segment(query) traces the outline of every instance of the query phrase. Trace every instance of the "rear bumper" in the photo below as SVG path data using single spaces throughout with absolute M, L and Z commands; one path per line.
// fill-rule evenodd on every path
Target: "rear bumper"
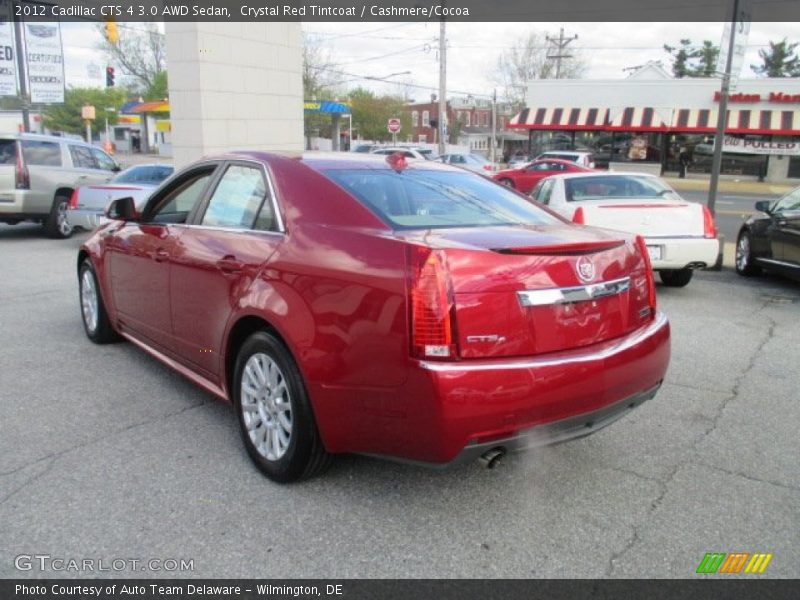
M 655 270 L 711 267 L 717 262 L 720 248 L 720 243 L 718 239 L 702 238 L 646 238 L 646 245 L 661 247 L 662 260 L 652 260 L 652 266 Z
M 332 452 L 355 452 L 438 466 L 478 456 L 486 450 L 497 447 L 514 450 L 561 442 L 593 433 L 626 414 L 629 410 L 654 396 L 664 377 L 668 366 L 670 329 L 667 318 L 660 312 L 652 322 L 624 337 L 583 348 L 532 358 L 469 360 L 454 362 L 417 361 L 405 384 L 391 395 L 384 393 L 380 399 L 372 392 L 369 414 L 359 413 L 343 428 L 333 433 L 320 421 L 325 446 Z M 351 402 L 365 391 L 351 389 L 346 396 Z
M 95 209 L 72 209 L 67 211 L 67 221 L 74 227 L 79 227 L 88 230 L 94 230 L 98 225 L 107 221 L 107 220 L 103 212 Z

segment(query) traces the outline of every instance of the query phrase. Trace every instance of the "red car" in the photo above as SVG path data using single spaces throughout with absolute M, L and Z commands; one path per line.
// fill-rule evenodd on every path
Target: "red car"
M 515 189 L 524 194 L 528 194 L 540 180 L 552 175 L 575 172 L 584 172 L 594 170 L 579 165 L 569 160 L 553 159 L 541 159 L 532 162 L 520 168 L 502 170 L 493 174 L 492 178 L 502 184 Z
M 591 434 L 656 394 L 669 361 L 669 324 L 656 308 L 654 283 L 643 239 L 576 226 L 478 175 L 431 161 L 406 161 L 402 156 L 324 155 L 289 157 L 252 152 L 202 160 L 179 172 L 154 192 L 139 215 L 131 199 L 116 199 L 107 210 L 109 219 L 84 243 L 76 260 L 85 333 L 97 344 L 124 337 L 216 396 L 234 404 L 246 450 L 260 469 L 277 482 L 293 481 L 321 471 L 334 453 L 359 453 L 438 465 L 481 455 L 490 463 L 505 452 Z

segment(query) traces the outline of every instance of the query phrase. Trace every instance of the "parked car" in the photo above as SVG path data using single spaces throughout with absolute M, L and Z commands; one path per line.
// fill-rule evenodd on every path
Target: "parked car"
M 521 154 L 517 154 L 510 157 L 508 161 L 508 168 L 519 168 L 533 161 L 531 159 L 528 155 Z
M 749 276 L 758 274 L 762 269 L 800 281 L 800 186 L 773 202 L 764 200 L 756 203 L 754 208 L 763 214 L 752 216 L 742 225 L 737 237 L 735 264 L 736 270 L 740 275 Z
M 375 144 L 356 144 L 352 149 L 353 152 L 362 153 L 369 153 L 374 149 L 379 147 Z
M 493 179 L 506 186 L 516 189 L 522 193 L 529 193 L 540 180 L 546 177 L 563 173 L 592 171 L 571 161 L 556 159 L 544 159 L 532 162 L 519 168 L 515 168 L 498 171 L 492 175 Z
M 105 211 L 112 200 L 128 196 L 133 198 L 137 209 L 140 210 L 154 188 L 173 173 L 174 169 L 171 165 L 161 164 L 142 164 L 126 169 L 111 179 L 109 183 L 102 185 L 82 186 L 74 190 L 71 196 L 67 216 L 70 226 L 90 230 L 105 220 Z
M 644 236 L 652 267 L 658 271 L 662 282 L 670 287 L 683 287 L 689 283 L 695 269 L 716 265 L 721 250 L 713 217 L 704 205 L 685 200 L 659 177 L 647 174 L 603 172 L 561 174 L 542 180 L 531 193 L 532 198 L 576 223 L 611 229 Z
M 429 149 L 406 147 L 379 147 L 370 151 L 371 154 L 386 155 L 401 153 L 406 157 L 427 160 L 431 160 L 435 158 L 433 151 Z
M 246 450 L 257 466 L 273 480 L 286 482 L 317 474 L 335 453 L 364 453 L 439 465 L 481 456 L 491 464 L 505 452 L 585 436 L 610 423 L 657 393 L 669 360 L 669 324 L 656 308 L 655 287 L 643 239 L 575 226 L 481 176 L 436 162 L 343 153 L 291 157 L 244 151 L 194 162 L 156 189 L 140 213 L 130 197 L 113 201 L 107 214 L 115 220 L 99 227 L 81 247 L 77 259 L 80 304 L 86 336 L 98 344 L 123 336 L 213 394 L 234 404 Z
M 443 163 L 449 164 L 487 175 L 496 170 L 496 165 L 481 155 L 470 153 L 450 153 L 441 156 L 440 159 Z
M 120 168 L 114 159 L 101 150 L 81 141 L 62 137 L 33 134 L 0 134 L 0 222 L 12 224 L 27 220 L 43 223 L 47 235 L 54 238 L 68 238 L 73 232 L 66 216 L 70 198 L 74 190 L 81 185 L 107 183 Z
M 587 168 L 595 168 L 595 163 L 593 154 L 589 152 L 573 151 L 548 151 L 542 153 L 536 157 L 536 160 L 553 159 L 566 160 L 577 164 Z

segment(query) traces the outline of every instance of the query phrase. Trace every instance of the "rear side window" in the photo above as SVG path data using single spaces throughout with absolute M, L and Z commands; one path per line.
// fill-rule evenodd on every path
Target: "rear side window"
M 505 225 L 558 223 L 556 219 L 513 192 L 487 179 L 468 172 L 449 172 L 409 169 L 398 172 L 390 170 L 331 170 L 324 171 L 325 175 L 341 186 L 395 229 L 417 229 Z
M 61 149 L 58 143 L 42 141 L 24 140 L 22 142 L 23 157 L 26 165 L 53 166 L 58 167 L 62 166 L 61 153 Z
M 231 165 L 227 169 L 213 193 L 202 221 L 201 225 L 246 229 L 253 227 L 256 216 L 266 197 L 266 187 L 263 175 L 260 169 L 238 165 Z M 258 228 L 263 229 L 269 229 L 272 223 L 271 215 L 264 214 L 260 216 Z
M 16 162 L 16 140 L 0 139 L 0 165 L 14 165 Z
M 95 169 L 99 168 L 89 148 L 81 146 L 72 145 L 68 146 L 74 167 L 83 168 Z
M 103 151 L 96 148 L 91 148 L 90 150 L 95 159 L 99 165 L 99 168 L 110 171 L 117 169 L 117 165 L 114 160 L 110 157 Z

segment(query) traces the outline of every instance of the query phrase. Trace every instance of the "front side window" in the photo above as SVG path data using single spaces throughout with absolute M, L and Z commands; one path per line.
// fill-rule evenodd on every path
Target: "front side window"
M 99 168 L 104 170 L 111 171 L 117 170 L 118 166 L 114 160 L 101 150 L 96 148 L 90 148 L 91 152 L 99 166 Z
M 200 201 L 214 171 L 214 167 L 208 167 L 185 177 L 168 188 L 165 194 L 160 195 L 153 207 L 148 207 L 150 214 L 145 216 L 143 220 L 158 223 L 185 223 L 189 214 Z
M 202 221 L 201 225 L 241 229 L 253 228 L 255 219 L 266 197 L 266 186 L 263 174 L 259 168 L 237 165 L 232 165 L 227 168 L 212 195 Z M 272 221 L 271 215 L 260 215 L 258 220 L 263 221 L 258 228 L 270 228 Z
M 398 172 L 387 170 L 332 170 L 326 170 L 324 174 L 346 190 L 380 217 L 389 226 L 396 229 L 431 229 L 453 227 L 472 227 L 502 225 L 524 225 L 557 223 L 558 221 L 516 194 L 482 177 L 465 171 L 448 172 L 408 169 Z
M 41 141 L 23 140 L 22 143 L 23 156 L 24 160 L 27 165 L 51 166 L 62 167 L 61 148 L 58 143 Z
M 73 164 L 74 167 L 80 168 L 95 169 L 99 168 L 89 148 L 82 146 L 70 145 L 69 149 Z

